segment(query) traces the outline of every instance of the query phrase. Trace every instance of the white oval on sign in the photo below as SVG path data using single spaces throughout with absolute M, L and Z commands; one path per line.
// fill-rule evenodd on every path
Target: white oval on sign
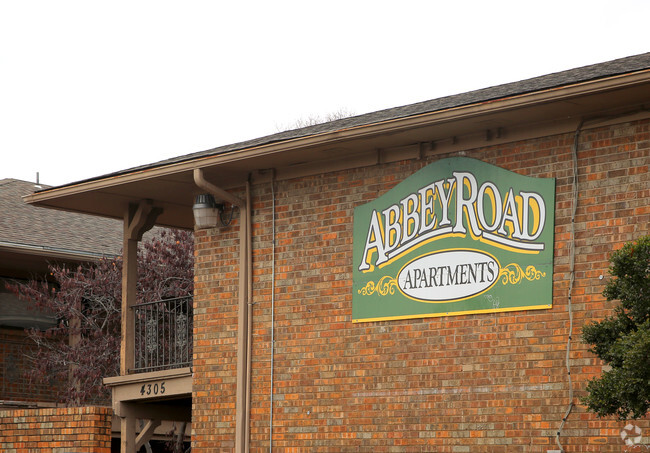
M 439 303 L 460 300 L 480 294 L 490 288 L 498 279 L 500 268 L 498 261 L 492 256 L 483 251 L 462 249 L 452 249 L 432 253 L 418 257 L 407 264 L 401 269 L 397 276 L 398 286 L 401 292 L 408 297 L 421 301 Z

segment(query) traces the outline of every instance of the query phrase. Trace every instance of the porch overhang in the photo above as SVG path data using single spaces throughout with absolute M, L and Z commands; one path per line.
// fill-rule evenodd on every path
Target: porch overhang
M 112 405 L 114 412 L 120 423 L 121 451 L 126 452 L 138 451 L 143 444 L 153 437 L 163 421 L 182 422 L 181 426 L 184 432 L 186 424 L 191 422 L 191 415 L 192 371 L 190 367 L 177 369 L 104 378 L 104 384 L 112 388 Z M 139 435 L 136 431 L 136 420 L 147 420 L 146 424 L 142 426 Z

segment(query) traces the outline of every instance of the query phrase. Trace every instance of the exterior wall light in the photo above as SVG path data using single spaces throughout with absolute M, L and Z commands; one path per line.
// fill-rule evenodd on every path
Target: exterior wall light
M 193 209 L 194 218 L 196 227 L 200 229 L 213 228 L 218 225 L 220 218 L 220 212 L 223 208 L 223 205 L 217 203 L 211 194 L 201 194 L 196 197 Z

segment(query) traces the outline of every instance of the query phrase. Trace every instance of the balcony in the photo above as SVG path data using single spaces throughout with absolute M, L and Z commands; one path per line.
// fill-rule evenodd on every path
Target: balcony
M 134 338 L 134 368 L 129 371 L 132 373 L 142 373 L 191 367 L 192 361 L 192 340 L 193 322 L 192 297 L 185 297 L 138 304 L 133 306 L 135 327 Z

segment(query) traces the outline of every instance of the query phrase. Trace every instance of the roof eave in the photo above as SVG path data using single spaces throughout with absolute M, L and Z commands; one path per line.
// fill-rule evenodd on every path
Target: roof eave
M 24 244 L 13 243 L 0 241 L 0 253 L 14 253 L 24 255 L 29 255 L 38 256 L 50 260 L 60 260 L 80 262 L 89 261 L 95 261 L 104 258 L 114 258 L 121 255 L 84 251 L 72 250 L 43 246 Z
M 51 188 L 25 196 L 24 200 L 29 203 L 36 204 L 59 197 L 79 192 L 86 192 L 113 185 L 117 185 L 136 180 L 148 179 L 198 168 L 208 167 L 235 160 L 254 159 L 267 155 L 282 152 L 289 149 L 293 150 L 331 143 L 381 134 L 388 134 L 405 129 L 436 123 L 453 121 L 465 118 L 552 102 L 581 95 L 585 95 L 616 88 L 647 82 L 650 78 L 650 69 L 634 73 L 619 75 L 593 81 L 589 81 L 542 91 L 524 94 L 396 119 L 292 139 L 274 143 L 236 150 L 225 153 L 193 158 L 177 163 L 150 167 L 131 172 L 118 174 L 104 178 L 82 181 L 71 185 Z
M 462 122 L 478 123 L 491 117 L 510 115 L 513 122 L 518 121 L 518 114 L 523 111 L 543 111 L 549 121 L 564 114 L 561 104 L 582 98 L 597 96 L 616 90 L 633 89 L 650 83 L 650 69 L 637 71 L 530 92 L 424 113 L 367 124 L 259 145 L 241 148 L 225 152 L 196 156 L 188 156 L 187 160 L 170 163 L 160 163 L 59 187 L 55 187 L 26 196 L 25 201 L 32 204 L 48 207 L 117 217 L 115 209 L 110 214 L 107 207 L 104 213 L 100 208 L 92 211 L 79 208 L 74 200 L 76 196 L 102 191 L 104 195 L 109 196 L 117 203 L 126 203 L 131 195 L 129 187 L 152 179 L 173 177 L 192 171 L 196 168 L 228 169 L 234 165 L 246 163 L 245 167 L 254 169 L 271 158 L 277 160 L 280 156 L 298 152 L 307 157 L 308 149 L 334 147 L 355 141 L 359 143 L 399 134 L 425 127 L 440 127 Z M 544 109 L 537 108 L 546 105 Z

